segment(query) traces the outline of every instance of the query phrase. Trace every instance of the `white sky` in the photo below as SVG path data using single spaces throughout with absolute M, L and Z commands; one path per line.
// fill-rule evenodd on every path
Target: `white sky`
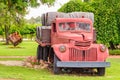
M 61 6 L 69 1 L 70 0 L 57 0 L 57 2 L 53 5 L 55 6 L 49 7 L 46 5 L 42 5 L 36 8 L 30 8 L 29 6 L 28 10 L 29 12 L 25 17 L 26 19 L 30 19 L 32 17 L 36 18 L 37 16 L 41 16 L 41 14 L 48 12 L 57 11 Z

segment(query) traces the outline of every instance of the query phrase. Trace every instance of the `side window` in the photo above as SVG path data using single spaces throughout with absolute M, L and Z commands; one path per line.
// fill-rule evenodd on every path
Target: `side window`
M 57 24 L 53 23 L 53 32 L 56 32 L 56 25 Z

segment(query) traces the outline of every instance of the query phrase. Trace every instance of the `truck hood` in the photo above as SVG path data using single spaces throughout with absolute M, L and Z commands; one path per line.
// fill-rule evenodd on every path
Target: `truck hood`
M 68 32 L 69 33 L 62 33 L 58 34 L 58 38 L 71 39 L 72 40 L 79 41 L 83 41 L 84 37 L 85 36 L 81 34 Z

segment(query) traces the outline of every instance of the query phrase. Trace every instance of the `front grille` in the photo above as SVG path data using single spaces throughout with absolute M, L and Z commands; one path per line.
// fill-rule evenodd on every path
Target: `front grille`
M 72 61 L 82 61 L 82 52 L 83 54 L 82 50 L 78 50 L 73 48 L 70 48 L 69 51 L 70 52 L 69 55 L 69 60 Z
M 75 46 L 80 46 L 85 47 L 86 46 L 90 46 L 90 41 L 86 42 L 80 42 L 76 41 L 75 44 Z
M 97 49 L 96 48 L 92 48 L 88 50 L 79 50 L 74 48 L 70 48 L 69 51 L 69 60 L 72 61 L 96 61 L 97 59 Z

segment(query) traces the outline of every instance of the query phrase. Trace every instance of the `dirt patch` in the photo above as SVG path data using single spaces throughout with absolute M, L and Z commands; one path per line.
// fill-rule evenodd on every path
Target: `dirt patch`
M 24 62 L 22 61 L 0 61 L 0 65 L 1 64 L 8 66 L 23 66 Z
M 8 66 L 24 66 L 25 62 L 23 61 L 15 61 L 11 60 L 13 61 L 8 60 L 6 61 L 0 61 L 0 65 L 1 64 Z M 0 56 L 0 58 L 27 58 L 29 56 Z M 120 55 L 111 55 L 107 58 L 120 58 Z M 2 80 L 1 78 L 0 80 Z
M 15 61 L 11 60 L 4 61 L 2 60 L 1 59 L 0 64 L 7 66 L 20 66 L 27 67 L 31 68 L 40 69 L 48 68 L 49 65 L 46 63 L 47 64 L 43 63 L 45 64 L 40 64 L 35 56 L 30 56 L 26 58 L 26 56 L 24 56 L 21 58 L 25 58 L 25 59 L 21 61 L 13 60 Z M 9 56 L 5 57 L 7 56 L 2 56 L 2 58 L 12 58 L 10 59 L 15 58 L 16 58 L 16 56 Z M 22 57 L 21 56 L 17 56 L 17 59 L 18 58 Z
M 107 58 L 120 58 L 120 55 L 111 55 Z

